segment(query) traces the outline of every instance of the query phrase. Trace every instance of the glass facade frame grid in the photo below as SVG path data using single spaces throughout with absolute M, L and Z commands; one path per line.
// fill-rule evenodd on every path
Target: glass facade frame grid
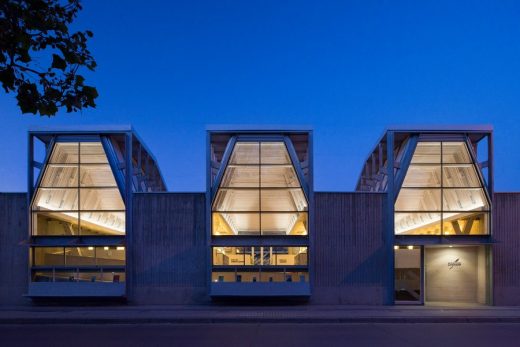
M 128 189 L 133 186 L 127 182 L 133 170 L 125 170 L 131 157 L 129 148 L 132 146 L 133 130 L 129 130 L 71 132 L 67 131 L 29 131 L 28 182 L 29 227 L 28 233 L 31 240 L 28 279 L 30 297 L 32 285 L 36 282 L 64 282 L 63 276 L 70 275 L 68 282 L 107 282 L 124 284 L 126 280 L 126 269 L 128 265 L 126 238 L 129 226 L 129 205 L 131 211 L 131 202 L 128 198 Z M 73 189 L 77 191 L 77 203 L 73 210 L 62 209 L 58 212 L 77 212 L 76 218 L 78 231 L 76 235 L 38 235 L 33 232 L 35 214 L 49 212 L 45 210 L 32 209 L 39 189 Z M 83 258 L 77 258 L 73 263 L 47 266 L 34 264 L 34 254 L 36 249 L 51 247 L 64 248 L 69 249 L 98 250 L 103 253 L 106 249 L 116 249 L 123 257 L 114 264 L 101 264 L 97 262 L 99 257 L 95 257 L 95 263 L 79 265 L 88 260 L 88 256 Z M 94 214 L 94 218 L 101 218 L 97 215 L 105 212 L 118 214 L 124 220 L 123 233 L 114 235 L 110 234 L 101 234 L 81 233 L 82 213 Z M 50 173 L 51 167 L 61 166 L 76 169 L 77 177 L 72 184 L 48 186 L 44 181 L 45 175 Z M 119 199 L 121 208 L 111 209 L 104 208 L 102 203 L 89 207 L 90 201 L 82 199 L 82 194 L 94 189 L 103 192 L 111 191 L 118 197 L 107 204 Z M 56 146 L 76 143 L 78 147 L 76 157 L 72 162 L 57 160 L 52 157 Z M 40 163 L 34 161 L 36 139 L 44 143 L 44 160 Z M 98 179 L 109 184 L 101 184 L 93 182 L 83 182 L 82 177 L 93 170 L 97 172 Z M 93 144 L 98 151 L 94 150 L 91 161 L 83 158 L 81 148 L 82 144 L 87 148 Z M 112 141 L 116 138 L 124 143 L 120 157 L 116 157 L 116 149 L 112 147 Z M 107 182 L 105 173 L 111 173 Z M 94 156 L 103 156 L 96 160 Z M 121 160 L 126 165 L 120 166 Z M 89 281 L 84 279 L 90 275 Z M 82 205 L 88 208 L 82 209 Z M 40 171 L 35 173 L 36 168 Z
M 467 141 L 438 139 L 440 140 L 434 140 L 417 141 L 416 150 L 421 143 L 439 143 L 438 161 L 418 161 L 414 162 L 412 152 L 412 158 L 407 169 L 407 174 L 416 168 L 437 168 L 440 175 L 439 182 L 432 185 L 410 185 L 406 183 L 406 175 L 397 195 L 394 210 L 395 215 L 402 214 L 417 214 L 424 213 L 440 215 L 439 226 L 440 224 L 440 233 L 435 235 L 458 235 L 458 232 L 448 233 L 444 232 L 446 220 L 445 215 L 449 214 L 464 213 L 482 213 L 485 220 L 485 235 L 491 235 L 491 202 L 487 188 L 486 182 L 484 182 L 480 171 L 476 163 L 476 159 L 471 147 Z M 397 206 L 399 198 L 399 194 L 404 191 L 425 191 L 438 192 L 439 196 L 438 200 L 439 208 L 409 209 L 403 208 L 399 209 Z M 476 210 L 445 208 L 446 203 L 445 196 L 445 192 L 456 191 L 464 191 L 468 192 L 472 190 L 481 190 L 483 193 L 484 206 L 480 209 Z M 462 165 L 471 169 L 470 170 L 478 180 L 477 184 L 454 186 L 446 186 L 445 172 L 445 168 L 455 167 L 459 167 Z M 445 144 L 452 144 L 455 143 L 462 144 L 464 147 L 468 156 L 465 162 L 447 161 L 444 157 L 445 150 L 444 149 Z M 420 234 L 412 234 L 419 236 Z
M 309 201 L 308 185 L 304 178 L 298 163 L 295 159 L 294 150 L 290 145 L 290 141 L 284 136 L 270 136 L 266 137 L 258 136 L 235 136 L 230 141 L 213 187 L 211 190 L 211 225 L 213 226 L 214 213 L 241 214 L 258 214 L 259 225 L 258 235 L 261 236 L 264 230 L 262 227 L 263 216 L 277 214 L 291 214 L 296 215 L 299 220 L 301 215 L 304 215 L 307 230 L 305 235 L 308 235 L 309 207 Z M 275 192 L 301 192 L 305 201 L 305 206 L 296 206 L 291 209 L 266 209 L 263 203 L 267 197 L 268 191 Z M 258 194 L 257 204 L 255 202 L 253 208 L 227 208 L 221 209 L 217 207 L 219 198 L 219 191 L 231 191 Z M 275 167 L 291 167 L 299 186 L 294 186 L 294 183 L 286 186 L 263 186 L 262 175 L 263 168 L 272 168 Z M 230 167 L 254 168 L 258 175 L 257 184 L 253 183 L 249 183 L 250 186 L 231 186 L 225 183 L 226 176 Z M 262 163 L 262 148 L 264 144 L 283 144 L 288 157 L 286 163 L 274 162 Z M 258 160 L 246 160 L 246 163 L 237 163 L 233 156 L 238 144 L 254 145 L 258 146 Z M 213 231 L 210 232 L 214 236 Z
M 125 214 L 126 210 L 125 203 L 125 197 L 122 193 L 117 182 L 117 175 L 113 172 L 110 158 L 100 137 L 96 137 L 76 138 L 72 137 L 50 142 L 43 168 L 40 172 L 35 187 L 35 193 L 32 197 L 30 206 L 31 210 L 31 218 L 30 228 L 32 236 L 38 236 L 35 232 L 35 224 L 34 220 L 37 214 L 51 213 L 56 212 L 68 214 L 76 214 L 76 217 L 71 217 L 77 221 L 77 236 L 82 235 L 82 220 L 81 215 L 84 213 L 112 213 Z M 76 192 L 75 202 L 72 209 L 42 210 L 34 208 L 39 191 L 51 191 Z M 90 208 L 82 209 L 83 204 L 88 206 L 87 200 L 82 201 L 82 192 L 85 193 L 89 190 L 94 191 L 110 191 L 122 200 L 122 208 L 113 209 L 97 208 Z M 77 172 L 74 185 L 59 186 L 46 184 L 45 178 L 49 175 L 52 168 L 63 165 L 65 167 L 76 168 Z M 103 168 L 109 172 L 112 177 L 113 184 L 108 185 L 95 185 L 83 184 L 82 179 L 82 173 L 85 167 L 94 167 Z M 77 158 L 71 162 L 63 162 L 52 157 L 57 155 L 58 146 L 68 144 L 77 145 Z M 90 161 L 82 162 L 83 155 L 81 149 L 82 145 L 89 146 L 88 144 L 95 144 L 101 147 L 104 158 L 102 161 Z M 126 233 L 126 221 L 125 223 L 125 235 Z
M 312 186 L 312 158 L 311 133 L 303 131 L 309 136 L 308 149 L 309 159 L 306 168 L 308 173 L 305 177 L 291 141 L 288 136 L 273 132 L 233 135 L 228 141 L 217 171 L 213 177 L 212 159 L 208 156 L 208 170 L 207 231 L 209 243 L 208 252 L 209 258 L 208 276 L 211 282 L 272 282 L 309 282 L 310 271 L 309 273 L 310 262 L 309 253 L 310 249 L 309 240 L 309 220 L 312 214 L 310 190 Z M 214 235 L 213 230 L 213 215 L 220 212 L 226 212 L 242 214 L 258 213 L 258 225 L 263 215 L 305 214 L 307 232 L 303 235 L 296 238 L 294 235 L 279 235 L 263 234 L 261 227 L 257 228 L 261 231 L 253 235 Z M 238 239 L 245 240 L 246 246 L 251 248 L 272 247 L 307 247 L 305 265 L 296 265 L 292 266 L 282 265 L 213 265 L 213 247 L 245 247 L 236 245 Z M 264 166 L 259 162 L 253 164 L 249 162 L 244 164 L 233 162 L 231 156 L 237 143 L 262 143 L 283 143 L 288 155 L 288 163 L 272 162 Z M 236 189 L 236 191 L 258 191 L 258 208 L 239 211 L 231 211 L 224 209 L 215 209 L 219 189 Z M 268 191 L 281 191 L 300 190 L 306 204 L 306 209 L 282 209 L 262 210 L 261 199 L 261 190 Z M 250 183 L 245 186 L 236 186 L 232 184 L 222 184 L 226 174 L 226 170 L 229 166 L 244 170 L 255 167 L 254 175 L 258 177 L 258 182 Z M 276 170 L 282 170 L 283 167 L 290 167 L 293 171 L 298 184 L 293 184 L 282 185 L 274 184 L 266 186 L 265 181 L 261 178 L 263 174 L 270 173 L 276 175 Z M 270 247 L 258 242 L 264 237 L 268 237 L 275 242 Z M 208 131 L 208 148 L 210 148 L 212 134 L 225 133 L 226 132 L 215 131 L 217 132 Z M 241 273 L 259 274 L 249 281 Z M 220 275 L 226 274 L 226 280 L 223 280 Z M 286 244 L 282 240 L 292 240 Z M 227 277 L 233 275 L 232 281 Z M 263 155 L 259 152 L 259 158 Z

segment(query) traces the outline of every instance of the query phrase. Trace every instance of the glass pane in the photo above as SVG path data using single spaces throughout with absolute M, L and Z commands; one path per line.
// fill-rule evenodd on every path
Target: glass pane
M 109 165 L 100 164 L 94 165 L 81 164 L 80 168 L 81 176 L 80 182 L 81 186 L 96 187 L 117 187 L 115 179 L 111 169 Z
M 64 189 L 38 188 L 33 204 L 33 210 L 78 210 L 78 189 L 71 189 L 73 188 Z
M 285 282 L 285 274 L 284 272 L 268 271 L 262 271 L 260 274 L 260 281 L 263 282 Z
M 261 164 L 291 164 L 291 161 L 288 152 L 286 148 L 285 143 L 281 142 L 262 142 L 261 145 Z
M 101 274 L 101 278 L 100 281 L 102 282 L 121 283 L 126 281 L 126 273 L 121 271 L 113 272 L 106 271 Z
M 218 272 L 214 271 L 213 273 L 212 271 L 212 282 L 235 282 L 235 272 Z
M 411 163 L 431 163 L 429 164 L 441 163 L 441 142 L 418 142 L 412 158 Z
M 489 213 L 485 212 L 481 212 L 479 213 L 444 213 L 443 228 L 443 235 L 484 235 L 489 234 Z
M 230 189 L 222 188 L 218 190 L 218 192 L 214 204 L 214 210 L 219 211 L 259 211 L 260 207 L 260 193 L 258 189 Z
M 441 165 L 413 165 L 412 163 L 409 167 L 407 172 L 403 183 L 403 187 L 441 187 Z
M 96 258 L 98 266 L 103 265 L 125 265 L 125 248 L 121 246 L 106 246 L 102 247 L 96 247 Z
M 266 165 L 261 165 L 261 187 L 300 187 L 300 183 L 297 177 L 294 169 L 292 165 L 278 165 L 274 166 Z
M 46 271 L 44 272 L 34 272 L 32 275 L 32 282 L 53 282 L 53 272 L 51 271 Z
M 307 247 L 271 247 L 271 251 L 275 255 L 271 257 L 272 261 L 270 265 L 285 266 L 308 266 L 307 251 Z
M 48 164 L 45 168 L 45 172 L 39 187 L 78 187 L 78 164 Z
M 52 163 L 78 163 L 79 143 L 75 142 L 65 143 L 66 142 L 55 143 L 49 162 Z
M 229 165 L 226 169 L 224 176 L 220 185 L 222 187 L 259 187 L 260 183 L 260 175 L 259 177 L 260 168 L 258 165 L 248 166 L 235 166 Z
M 81 235 L 120 235 L 125 233 L 125 212 L 80 212 L 81 224 Z
M 76 282 L 78 273 L 75 271 L 67 270 L 64 270 L 60 271 L 55 271 L 54 276 L 54 282 Z
M 400 190 L 395 206 L 395 211 L 441 211 L 441 189 L 418 189 L 404 188 Z
M 441 235 L 441 213 L 424 212 L 422 213 L 395 213 L 394 218 L 395 230 L 395 234 L 400 235 Z
M 238 282 L 259 282 L 260 280 L 260 275 L 259 271 L 255 271 L 251 272 L 237 272 L 235 281 Z
M 261 226 L 263 235 L 307 235 L 307 213 L 261 213 Z
M 32 214 L 32 222 L 33 226 L 32 233 L 34 235 L 57 236 L 78 235 L 78 212 L 38 212 Z
M 212 234 L 216 236 L 227 235 L 227 236 L 234 235 L 260 235 L 260 217 L 259 213 L 212 213 Z
M 285 281 L 288 282 L 308 282 L 308 273 L 306 272 L 286 272 L 285 275 Z
M 487 199 L 484 192 L 481 188 L 469 188 L 465 189 L 443 189 L 443 211 L 466 211 L 485 210 L 489 210 Z
M 96 265 L 95 258 L 95 254 L 94 247 L 65 247 L 65 259 L 66 265 Z
M 443 187 L 480 187 L 481 185 L 480 181 L 477 175 L 477 173 L 473 164 L 449 164 L 443 166 Z
M 230 160 L 230 164 L 260 164 L 259 151 L 259 142 L 237 142 L 234 147 Z
M 81 142 L 80 147 L 81 163 L 109 163 L 107 158 L 101 142 Z
M 250 266 L 261 265 L 261 247 L 239 247 L 238 249 L 237 247 L 237 252 L 245 254 L 244 255 L 244 262 L 246 266 Z
M 61 266 L 65 265 L 64 251 L 64 247 L 34 247 L 33 250 L 34 257 L 34 261 L 33 266 L 53 266 L 57 265 Z
M 118 189 L 117 188 L 101 189 L 97 189 L 82 188 L 80 191 L 80 206 L 81 210 L 124 210 L 125 206 L 122 199 Z
M 261 189 L 261 211 L 306 211 L 308 206 L 305 196 L 302 189 L 296 188 L 298 189 L 293 188 L 291 189 Z
M 396 246 L 395 253 L 395 269 L 394 273 L 395 279 L 395 301 L 421 301 L 421 252 L 420 247 L 408 246 Z
M 472 163 L 472 160 L 467 148 L 466 144 L 463 142 L 443 142 L 442 147 L 443 145 L 443 163 Z
M 104 282 L 121 283 L 126 281 L 126 273 L 124 272 L 104 272 L 102 276 L 103 276 L 102 281 Z
M 230 266 L 235 265 L 241 266 L 245 265 L 245 254 L 241 247 L 213 247 L 213 265 L 226 265 Z
M 103 273 L 99 271 L 100 272 L 79 272 L 77 276 L 78 276 L 78 281 L 83 282 L 103 282 Z

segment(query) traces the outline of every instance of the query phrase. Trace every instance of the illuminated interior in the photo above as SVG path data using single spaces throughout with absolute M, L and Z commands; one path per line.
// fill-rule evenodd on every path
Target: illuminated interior
M 489 203 L 476 166 L 465 142 L 418 142 L 405 178 L 394 207 L 395 211 L 395 234 L 408 235 L 466 235 L 485 234 L 489 233 Z
M 287 266 L 308 265 L 307 252 L 307 247 L 301 247 L 296 247 L 213 247 L 213 265 L 221 265 L 260 266 Z
M 237 142 L 232 152 L 229 163 L 226 168 L 212 207 L 212 234 L 217 236 L 224 235 L 230 236 L 237 235 L 308 235 L 307 220 L 308 203 L 291 161 L 287 148 L 283 142 Z
M 102 144 L 98 142 L 59 142 L 55 144 L 45 168 L 32 203 L 32 235 L 125 235 L 125 206 Z

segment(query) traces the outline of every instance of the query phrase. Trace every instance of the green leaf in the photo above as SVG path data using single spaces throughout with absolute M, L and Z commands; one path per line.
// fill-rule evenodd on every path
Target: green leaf
M 11 68 L 7 68 L 3 70 L 0 70 L 0 83 L 1 81 L 3 87 L 7 94 L 10 90 L 14 90 L 15 78 L 14 70 Z
M 94 99 L 98 97 L 98 93 L 96 88 L 94 87 L 88 86 L 84 86 L 83 89 L 83 93 L 89 98 L 93 100 Z
M 75 86 L 79 86 L 83 85 L 83 84 L 85 80 L 85 78 L 84 77 L 80 75 L 76 75 L 75 78 Z
M 22 113 L 31 113 L 36 114 L 38 111 L 38 103 L 40 95 L 35 84 L 31 83 L 23 83 L 18 90 L 17 101 Z
M 56 54 L 53 54 L 52 68 L 55 68 L 63 70 L 67 67 L 67 65 L 66 61 Z
M 58 110 L 57 106 L 53 103 L 49 103 L 45 104 L 41 104 L 38 109 L 40 115 L 45 116 L 52 116 L 56 114 Z

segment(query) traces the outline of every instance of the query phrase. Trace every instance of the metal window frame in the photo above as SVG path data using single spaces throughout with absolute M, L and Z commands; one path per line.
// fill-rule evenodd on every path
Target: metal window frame
M 247 243 L 251 245 L 267 245 L 266 241 L 269 245 L 304 244 L 308 247 L 308 279 L 309 289 L 312 293 L 313 283 L 314 254 L 313 253 L 314 241 L 311 235 L 314 228 L 314 215 L 313 176 L 313 130 L 228 130 L 207 130 L 206 135 L 206 246 L 206 280 L 208 293 L 211 297 L 212 265 L 212 246 L 221 246 Z M 249 236 L 213 238 L 212 233 L 212 207 L 215 196 L 229 161 L 234 146 L 239 138 L 245 140 L 264 142 L 268 139 L 283 139 L 300 184 L 308 203 L 308 235 L 300 237 L 294 236 L 289 237 L 285 236 Z M 212 138 L 213 134 L 230 134 L 229 139 L 225 149 L 214 181 L 212 181 L 212 165 L 211 150 Z M 306 180 L 290 138 L 292 134 L 307 134 L 308 171 Z

